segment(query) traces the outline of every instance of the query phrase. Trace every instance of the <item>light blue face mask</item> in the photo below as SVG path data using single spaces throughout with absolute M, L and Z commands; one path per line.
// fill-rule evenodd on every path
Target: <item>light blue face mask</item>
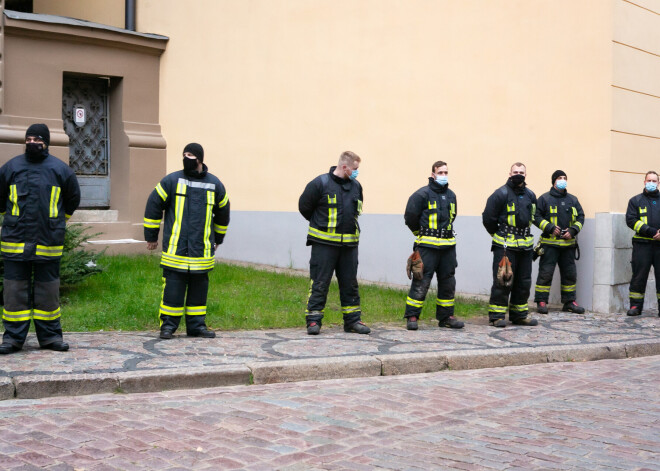
M 658 187 L 657 183 L 653 182 L 646 182 L 645 187 L 645 189 L 649 192 L 655 192 Z
M 443 186 L 448 184 L 448 176 L 444 175 L 437 175 L 435 180 L 439 185 Z
M 358 169 L 352 171 L 349 177 L 352 181 L 353 180 L 357 178 L 359 173 Z
M 556 186 L 559 190 L 563 190 L 567 188 L 567 180 L 557 180 L 556 182 Z

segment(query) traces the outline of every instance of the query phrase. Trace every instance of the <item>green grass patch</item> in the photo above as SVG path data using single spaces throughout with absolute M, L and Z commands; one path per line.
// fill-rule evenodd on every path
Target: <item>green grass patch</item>
M 106 267 L 104 272 L 62 291 L 62 323 L 65 331 L 124 330 L 133 331 L 158 329 L 158 311 L 162 290 L 162 271 L 159 265 L 160 257 L 156 254 L 135 256 L 102 256 L 98 263 Z M 304 315 L 310 280 L 304 277 L 218 263 L 210 275 L 207 323 L 210 328 L 225 330 L 300 327 L 304 325 Z M 360 290 L 363 319 L 366 323 L 383 322 L 402 323 L 407 290 L 368 285 L 361 285 Z M 324 325 L 343 323 L 336 279 L 331 286 L 325 311 Z M 476 300 L 458 298 L 455 315 L 461 318 L 483 315 L 487 304 Z M 435 291 L 430 291 L 422 313 L 422 319 L 435 319 Z

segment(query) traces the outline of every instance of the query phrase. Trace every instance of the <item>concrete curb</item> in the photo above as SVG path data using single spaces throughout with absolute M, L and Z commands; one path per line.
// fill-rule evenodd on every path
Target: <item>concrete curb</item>
M 22 375 L 12 378 L 0 378 L 0 400 L 15 399 L 34 399 L 56 396 L 71 396 L 120 392 L 131 393 L 156 392 L 165 390 L 186 389 L 255 384 L 266 384 L 303 381 L 428 373 L 446 370 L 460 370 L 518 366 L 542 363 L 584 361 L 633 358 L 660 355 L 660 339 L 610 343 L 453 351 L 351 356 L 275 361 L 250 362 L 245 365 L 234 365 L 163 370 L 152 370 L 97 374 Z

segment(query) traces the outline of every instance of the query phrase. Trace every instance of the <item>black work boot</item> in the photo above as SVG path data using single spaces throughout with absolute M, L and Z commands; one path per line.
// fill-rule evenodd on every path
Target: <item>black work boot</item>
M 642 310 L 640 307 L 636 306 L 631 306 L 631 307 L 627 312 L 627 316 L 639 316 L 642 314 Z
M 439 320 L 439 327 L 443 328 L 441 327 L 456 329 L 460 329 L 464 327 L 464 322 L 458 320 L 453 316 L 451 316 L 447 318 L 442 320 Z
M 578 314 L 583 314 L 585 311 L 585 309 L 577 304 L 574 300 L 569 302 L 565 303 L 562 310 L 565 312 L 570 312 Z
M 3 342 L 0 346 L 0 354 L 9 354 L 14 353 L 21 350 L 22 347 L 17 346 L 7 342 Z
M 414 316 L 412 316 L 406 318 L 406 326 L 407 330 L 418 330 L 418 318 Z
M 361 321 L 357 321 L 352 324 L 344 324 L 344 332 L 363 334 L 369 334 L 372 330 Z
M 160 338 L 163 339 L 172 339 L 173 337 L 173 331 L 169 329 L 162 329 L 160 333 Z
M 190 337 L 214 338 L 216 337 L 216 336 L 215 332 L 208 330 L 206 326 L 202 326 L 202 327 L 195 331 L 189 332 L 187 332 L 187 336 Z
M 506 327 L 507 324 L 505 319 L 494 319 L 489 321 L 493 327 L 503 328 Z
M 317 335 L 320 333 L 321 325 L 314 321 L 312 321 L 307 324 L 307 334 L 310 335 Z
M 64 352 L 69 350 L 69 344 L 61 340 L 59 340 L 48 344 L 42 345 L 39 346 L 43 349 L 51 349 L 49 350 Z
M 548 314 L 549 310 L 548 311 L 548 306 L 546 302 L 545 302 L 542 301 L 537 303 L 537 312 L 540 314 Z
M 510 321 L 515 325 L 528 326 L 537 326 L 539 322 L 535 319 L 524 318 L 522 319 L 518 319 Z

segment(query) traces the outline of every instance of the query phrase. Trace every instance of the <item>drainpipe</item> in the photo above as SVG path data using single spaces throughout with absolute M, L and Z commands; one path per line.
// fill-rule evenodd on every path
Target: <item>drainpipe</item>
M 127 30 L 136 31 L 136 0 L 125 0 L 125 29 Z

